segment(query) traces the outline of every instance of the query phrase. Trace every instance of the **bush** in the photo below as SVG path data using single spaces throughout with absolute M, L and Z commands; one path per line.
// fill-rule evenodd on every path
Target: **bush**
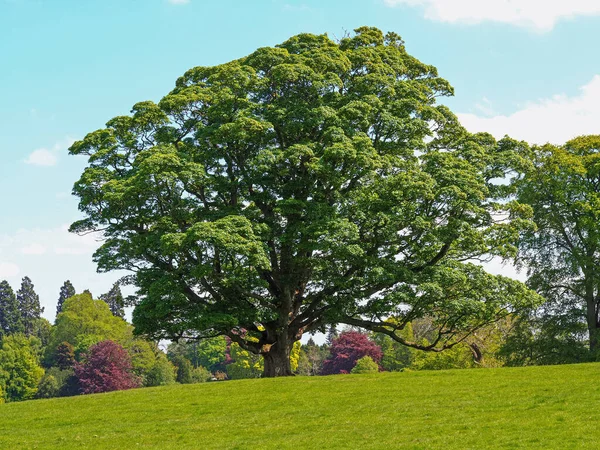
M 139 387 L 140 383 L 140 379 L 133 374 L 131 360 L 129 355 L 122 346 L 112 341 L 108 340 L 99 343 L 91 347 L 88 354 L 86 355 L 84 363 L 76 363 L 75 368 L 75 373 L 82 393 L 87 394 L 129 389 Z
M 73 369 L 61 369 L 58 367 L 52 367 L 47 370 L 44 376 L 41 380 L 38 386 L 37 398 L 49 398 L 69 396 L 77 394 L 78 388 L 77 380 L 75 379 Z
M 38 352 L 40 341 L 34 337 L 29 338 L 21 334 L 15 334 L 3 338 L 0 350 L 0 386 L 4 394 L 4 398 L 7 402 L 31 399 L 35 397 L 39 383 L 44 374 L 44 370 L 39 366 Z
M 212 375 L 210 371 L 205 368 L 201 366 L 200 366 L 192 370 L 192 382 L 195 383 L 203 383 L 209 381 L 212 377 Z
M 164 356 L 159 355 L 151 368 L 146 375 L 145 386 L 151 387 L 152 386 L 161 386 L 175 383 L 176 379 L 176 367 Z
M 379 372 L 379 366 L 370 356 L 365 356 L 357 361 L 355 367 L 351 371 L 352 375 L 353 374 L 374 373 Z
M 330 356 L 324 361 L 323 365 L 322 374 L 326 375 L 348 373 L 353 369 L 357 361 L 365 356 L 370 356 L 372 360 L 378 363 L 382 357 L 382 352 L 380 347 L 369 339 L 369 337 L 365 334 L 353 331 L 341 333 L 338 337 L 333 340 L 330 350 Z
M 218 371 L 216 373 L 215 371 L 214 378 L 218 381 L 224 381 L 228 379 L 226 372 Z
M 190 361 L 186 358 L 182 356 L 177 356 L 172 359 L 173 364 L 177 367 L 176 378 L 176 382 L 183 384 L 189 384 L 193 383 L 192 375 L 193 367 Z

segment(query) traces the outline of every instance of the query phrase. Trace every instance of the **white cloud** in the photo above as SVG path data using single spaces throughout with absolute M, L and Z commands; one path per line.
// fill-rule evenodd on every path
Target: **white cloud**
M 27 255 L 42 255 L 46 253 L 47 249 L 47 247 L 38 243 L 32 243 L 22 248 L 21 249 L 21 253 Z
M 527 104 L 521 109 L 510 115 L 496 115 L 489 117 L 482 117 L 475 114 L 458 114 L 460 121 L 471 132 L 487 131 L 499 138 L 507 134 L 511 137 L 533 143 L 541 144 L 546 143 L 562 144 L 575 137 L 585 134 L 600 134 L 600 75 L 596 75 L 589 83 L 580 88 L 580 94 L 572 97 L 562 94 Z
M 187 4 L 190 3 L 190 0 L 168 0 L 169 3 L 177 5 Z
M 8 262 L 0 262 L 0 279 L 10 278 L 14 277 L 18 275 L 20 271 L 19 267 L 16 264 Z
M 58 159 L 55 153 L 45 148 L 41 148 L 33 151 L 24 162 L 27 164 L 41 166 L 56 166 Z
M 17 231 L 0 235 L 0 280 L 7 279 L 15 291 L 19 286 L 23 275 L 29 276 L 35 284 L 35 290 L 40 296 L 41 305 L 45 308 L 44 316 L 50 320 L 54 318 L 59 290 L 63 282 L 69 278 L 79 292 L 89 288 L 96 297 L 109 290 L 113 283 L 127 273 L 120 271 L 108 273 L 96 273 L 96 265 L 92 260 L 92 254 L 101 244 L 98 240 L 99 236 L 91 234 L 82 237 L 68 232 L 68 225 L 50 228 L 21 229 Z
M 534 29 L 541 32 L 551 30 L 559 19 L 572 18 L 578 16 L 589 16 L 600 15 L 600 2 L 593 0 L 459 0 L 384 0 L 389 6 L 403 5 L 423 8 L 426 18 L 433 20 L 450 23 L 464 23 L 471 24 L 485 22 L 502 22 Z
M 48 167 L 55 166 L 58 162 L 58 156 L 59 152 L 71 146 L 76 141 L 70 137 L 65 137 L 62 141 L 57 141 L 51 149 L 45 148 L 40 148 L 33 151 L 24 162 L 27 164 Z

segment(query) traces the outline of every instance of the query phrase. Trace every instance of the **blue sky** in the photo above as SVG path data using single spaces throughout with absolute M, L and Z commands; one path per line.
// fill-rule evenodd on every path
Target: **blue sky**
M 79 291 L 89 287 L 95 295 L 103 294 L 119 276 L 115 274 L 97 274 L 90 257 L 98 243 L 90 236 L 83 238 L 67 234 L 66 227 L 79 217 L 76 200 L 69 193 L 85 162 L 66 153 L 69 143 L 100 127 L 112 117 L 128 113 L 134 102 L 159 99 L 172 88 L 177 77 L 192 66 L 217 64 L 246 55 L 258 47 L 274 45 L 299 32 L 328 33 L 333 38 L 364 24 L 399 33 L 405 40 L 410 54 L 438 67 L 440 74 L 455 86 L 456 97 L 446 101 L 471 131 L 487 130 L 500 137 L 506 133 L 533 142 L 562 142 L 579 134 L 600 132 L 600 62 L 596 48 L 600 38 L 600 2 L 585 0 L 523 0 L 512 2 L 500 0 L 265 0 L 253 1 L 159 0 L 0 0 L 0 279 L 7 279 L 16 289 L 23 275 L 32 277 L 49 319 L 53 319 L 59 287 L 69 277 Z

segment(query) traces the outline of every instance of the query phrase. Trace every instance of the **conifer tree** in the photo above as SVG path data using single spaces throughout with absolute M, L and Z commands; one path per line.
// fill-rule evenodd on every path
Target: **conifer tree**
M 111 311 L 114 316 L 119 317 L 124 319 L 125 314 L 124 311 L 124 298 L 121 291 L 120 286 L 118 282 L 115 282 L 109 292 L 100 296 L 100 299 L 104 301 L 108 304 Z
M 59 298 L 58 300 L 56 313 L 57 317 L 62 311 L 63 304 L 65 300 L 75 295 L 76 293 L 75 289 L 70 280 L 66 280 L 60 290 Z
M 29 336 L 34 334 L 36 326 L 36 322 L 39 320 L 44 309 L 40 306 L 39 295 L 35 292 L 33 283 L 30 278 L 26 276 L 23 278 L 20 289 L 17 292 L 17 301 L 24 329 L 25 334 Z
M 17 332 L 23 331 L 23 327 L 15 294 L 12 288 L 6 280 L 5 280 L 0 283 L 0 336 L 13 334 Z

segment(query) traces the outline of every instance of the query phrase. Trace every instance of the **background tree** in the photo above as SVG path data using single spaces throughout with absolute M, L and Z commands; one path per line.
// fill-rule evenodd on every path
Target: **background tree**
M 72 369 L 76 361 L 75 356 L 75 349 L 73 345 L 68 342 L 63 342 L 57 346 L 55 353 L 54 364 L 57 368 L 61 370 L 65 370 Z
M 8 282 L 5 280 L 0 283 L 0 341 L 3 335 L 8 335 L 23 331 L 23 327 L 16 297 L 11 287 Z
M 16 295 L 19 310 L 25 334 L 29 336 L 33 335 L 36 329 L 36 323 L 41 317 L 44 310 L 40 305 L 39 297 L 37 293 L 35 292 L 33 283 L 29 277 L 25 276 L 22 280 L 21 286 Z
M 51 365 L 54 360 L 57 348 L 65 342 L 75 347 L 76 353 L 84 352 L 92 345 L 104 340 L 113 340 L 119 343 L 124 343 L 131 339 L 131 327 L 124 321 L 112 315 L 105 301 L 94 300 L 86 293 L 71 297 L 63 303 L 63 312 L 57 317 L 50 341 L 45 351 L 45 362 Z
M 583 136 L 567 142 L 564 146 L 546 145 L 532 148 L 533 163 L 524 172 L 522 179 L 517 182 L 518 200 L 531 206 L 537 228 L 524 233 L 517 261 L 527 269 L 529 286 L 548 299 L 548 303 L 534 313 L 538 329 L 543 331 L 540 337 L 549 336 L 548 327 L 556 329 L 552 322 L 558 320 L 569 329 L 574 339 L 581 332 L 578 322 L 587 328 L 587 339 L 592 358 L 596 358 L 600 349 L 600 249 L 600 161 L 599 156 L 600 136 Z M 546 339 L 546 344 L 554 346 L 554 354 L 562 345 L 559 339 Z
M 62 311 L 64 301 L 71 297 L 75 295 L 76 293 L 75 289 L 70 281 L 71 280 L 66 280 L 60 290 L 59 296 L 57 304 L 56 314 L 57 318 Z
M 39 351 L 39 341 L 33 337 L 27 337 L 22 334 L 15 334 L 3 338 L 0 350 L 0 387 L 4 394 L 4 399 L 8 402 L 26 400 L 34 398 L 40 381 L 45 371 L 40 367 L 38 355 Z
M 329 354 L 329 347 L 325 344 L 318 346 L 311 336 L 307 342 L 307 344 L 301 347 L 300 352 L 298 366 L 298 375 L 315 376 L 321 374 L 323 363 L 327 358 Z
M 70 154 L 89 156 L 88 165 L 74 189 L 85 217 L 71 226 L 73 232 L 85 233 L 102 230 L 106 240 L 94 257 L 101 271 L 124 269 L 133 271 L 139 299 L 133 317 L 137 332 L 150 334 L 154 339 L 226 335 L 244 350 L 264 356 L 264 376 L 292 375 L 289 358 L 293 345 L 303 334 L 341 323 L 381 332 L 411 347 L 439 351 L 452 347 L 479 328 L 541 300 L 518 281 L 488 274 L 471 260 L 513 256 L 519 232 L 531 223 L 521 218 L 529 211 L 514 202 L 506 202 L 507 186 L 497 183 L 518 161 L 521 144 L 507 139 L 497 142 L 488 134 L 469 135 L 445 106 L 436 105 L 436 98 L 452 95 L 454 89 L 431 67 L 408 54 L 399 35 L 365 27 L 336 43 L 324 35 L 300 34 L 273 48 L 261 48 L 246 57 L 219 66 L 193 68 L 178 79 L 174 90 L 156 104 L 149 101 L 134 105 L 131 116 L 115 118 L 71 147 Z M 405 340 L 400 332 L 408 323 L 424 315 L 431 316 L 437 334 L 426 346 Z
M 188 358 L 195 368 L 200 366 L 204 367 L 214 374 L 217 371 L 224 371 L 228 355 L 227 351 L 228 345 L 227 340 L 223 335 L 218 337 L 207 339 L 200 341 L 194 340 L 192 341 L 183 339 L 178 342 L 173 342 L 169 344 L 168 351 L 169 358 L 173 358 L 178 355 Z
M 123 347 L 112 341 L 106 340 L 92 346 L 87 354 L 83 363 L 76 363 L 75 368 L 75 376 L 77 377 L 81 392 L 85 394 L 105 392 L 135 388 L 140 385 L 140 380 L 133 372 L 130 357 Z
M 193 383 L 193 367 L 190 361 L 186 358 L 182 356 L 178 355 L 173 358 L 172 362 L 176 368 L 176 382 L 183 384 L 188 384 Z
M 333 342 L 330 348 L 330 356 L 324 361 L 323 365 L 322 374 L 327 375 L 343 373 L 350 373 L 359 359 L 368 356 L 378 364 L 382 357 L 381 348 L 371 340 L 366 334 L 354 331 L 347 331 L 341 333 Z
M 109 292 L 100 296 L 100 300 L 105 301 L 108 305 L 110 310 L 114 316 L 124 319 L 125 315 L 124 308 L 124 300 L 119 283 L 118 282 L 113 284 L 113 285 Z
M 165 354 L 159 354 L 154 364 L 146 375 L 145 386 L 158 386 L 172 384 L 176 382 L 176 368 L 167 358 Z
M 382 349 L 382 357 L 380 363 L 382 368 L 387 371 L 398 371 L 411 366 L 413 359 L 413 355 L 417 350 L 412 349 L 398 342 L 387 335 L 378 333 L 373 333 L 370 338 Z M 412 323 L 409 323 L 401 332 L 408 341 L 414 341 L 414 337 Z

